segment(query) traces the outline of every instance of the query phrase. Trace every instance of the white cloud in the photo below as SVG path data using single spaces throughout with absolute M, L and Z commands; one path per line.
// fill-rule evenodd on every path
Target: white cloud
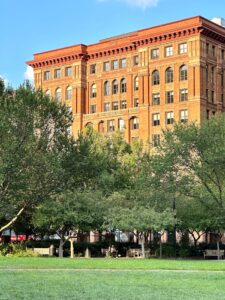
M 25 80 L 29 80 L 32 84 L 34 80 L 34 75 L 33 68 L 31 66 L 27 66 L 26 70 L 24 74 L 24 75 Z
M 6 88 L 9 84 L 9 81 L 5 75 L 1 75 L 0 73 L 0 78 L 3 79 L 5 86 Z
M 126 3 L 129 5 L 136 7 L 138 7 L 144 9 L 155 6 L 157 6 L 157 5 L 160 0 L 96 0 L 99 2 L 116 1 Z

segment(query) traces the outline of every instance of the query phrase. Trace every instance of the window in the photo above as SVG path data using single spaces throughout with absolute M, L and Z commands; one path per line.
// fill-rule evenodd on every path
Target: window
M 138 107 L 139 105 L 139 100 L 140 99 L 136 98 L 134 100 L 134 107 Z
M 173 55 L 173 47 L 171 46 L 167 46 L 169 47 L 165 47 L 165 56 L 168 57 Z
M 180 92 L 180 101 L 182 102 L 183 101 L 187 101 L 188 99 L 188 89 L 181 89 Z
M 170 66 L 166 71 L 166 83 L 172 83 L 173 81 L 173 70 Z
M 127 89 L 127 83 L 125 78 L 124 78 L 122 79 L 121 80 L 121 93 L 126 93 Z
M 96 113 L 96 105 L 91 105 L 90 110 L 91 114 Z
M 119 120 L 118 118 L 118 129 L 121 130 L 125 129 L 125 124 L 124 120 L 120 118 Z
M 118 110 L 119 108 L 119 106 L 118 101 L 116 101 L 112 103 L 112 110 Z
M 108 132 L 113 132 L 115 129 L 115 124 L 114 120 L 111 120 L 107 121 L 107 126 Z
M 135 117 L 131 119 L 131 129 L 134 130 L 139 129 L 139 119 L 136 117 Z
M 44 74 L 44 80 L 50 80 L 50 71 L 45 71 Z
M 180 122 L 182 123 L 186 123 L 188 120 L 188 110 L 181 110 L 180 113 Z
M 104 103 L 104 110 L 105 112 L 110 111 L 110 103 Z
M 179 45 L 179 54 L 182 54 L 187 53 L 187 43 L 183 43 Z
M 116 80 L 115 79 L 112 83 L 112 94 L 117 94 L 118 92 L 118 81 Z
M 225 50 L 223 48 L 221 51 L 221 59 L 224 60 L 225 56 Z
M 139 89 L 139 77 L 137 77 L 139 76 L 135 77 L 134 82 L 134 91 L 138 91 Z
M 166 112 L 166 125 L 170 125 L 173 124 L 174 120 L 174 113 L 172 112 Z
M 153 147 L 158 147 L 160 144 L 160 134 L 153 134 L 152 137 L 152 143 Z
M 214 91 L 211 91 L 211 102 L 214 103 Z
M 117 70 L 118 68 L 118 60 L 113 60 L 112 63 L 112 70 Z
M 66 67 L 65 70 L 65 76 L 68 77 L 72 76 L 72 67 Z
M 187 66 L 186 65 L 182 65 L 180 68 L 180 72 L 179 73 L 180 77 L 180 81 L 187 80 L 188 77 L 187 72 Z
M 60 78 L 61 76 L 61 69 L 55 69 L 54 72 L 54 78 Z
M 211 84 L 214 84 L 215 82 L 215 69 L 213 66 L 211 69 Z
M 159 126 L 160 124 L 160 114 L 158 113 L 154 113 L 152 116 L 152 125 L 155 126 Z
M 127 101 L 126 100 L 122 100 L 121 103 L 121 109 L 126 109 L 127 107 Z
M 90 74 L 95 74 L 96 72 L 96 64 L 92 64 L 91 66 L 90 64 Z
M 61 92 L 61 88 L 57 88 L 55 92 L 55 97 L 57 102 L 60 102 L 61 100 L 62 93 Z
M 66 88 L 66 91 L 65 96 L 66 100 L 68 100 L 72 99 L 72 87 L 70 86 Z
M 49 89 L 47 91 L 46 89 L 45 95 L 49 97 L 51 96 L 51 93 Z
M 139 62 L 138 55 L 137 55 L 133 57 L 133 65 L 136 66 L 137 66 Z
M 110 62 L 108 61 L 106 62 L 104 62 L 103 65 L 103 71 L 110 71 Z
M 160 83 L 160 75 L 158 70 L 154 70 L 156 71 L 153 71 L 152 76 L 152 85 L 159 85 Z
M 160 105 L 160 93 L 154 93 L 152 96 L 152 105 Z
M 173 103 L 174 101 L 174 92 L 172 91 L 166 91 L 166 103 L 169 104 Z
M 206 43 L 206 53 L 208 56 L 209 52 L 209 43 Z
M 151 59 L 155 59 L 159 58 L 159 50 L 157 47 L 156 49 L 152 49 L 151 52 Z
M 91 98 L 95 98 L 97 95 L 97 85 L 96 84 L 92 84 L 91 89 Z
M 110 84 L 107 80 L 104 84 L 104 96 L 109 96 L 110 94 Z
M 216 48 L 213 44 L 212 46 L 212 56 L 215 57 L 216 52 Z
M 120 59 L 120 68 L 126 68 L 126 58 L 122 58 L 124 59 Z

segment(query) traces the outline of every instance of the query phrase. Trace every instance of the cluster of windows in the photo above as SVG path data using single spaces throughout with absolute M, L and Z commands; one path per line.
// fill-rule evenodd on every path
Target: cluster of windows
M 165 102 L 166 104 L 170 104 L 174 103 L 174 91 L 172 90 L 165 92 Z M 180 89 L 179 101 L 181 102 L 189 100 L 188 99 L 188 89 L 184 88 L 186 89 Z M 157 93 L 153 93 L 152 96 L 152 104 L 153 106 L 158 105 L 160 105 L 160 94 L 159 92 Z
M 184 81 L 188 79 L 188 69 L 186 65 L 182 65 L 179 69 L 179 79 L 180 81 Z M 170 67 L 168 67 L 165 72 L 165 83 L 173 83 L 174 81 L 174 72 L 172 68 Z M 159 85 L 160 83 L 160 72 L 158 70 L 154 70 L 152 73 L 152 85 Z
M 104 105 L 103 109 L 105 113 L 106 112 L 113 110 L 126 109 L 127 107 L 127 101 L 125 100 L 121 100 L 123 101 L 113 101 L 112 103 L 110 102 L 105 102 Z M 90 107 L 90 113 L 96 113 L 96 104 L 92 104 Z
M 169 57 L 174 55 L 174 49 L 172 45 L 171 45 L 164 47 L 164 57 Z M 179 54 L 183 54 L 187 53 L 188 50 L 187 43 L 181 43 L 180 45 L 179 43 L 178 52 Z M 158 59 L 160 56 L 160 52 L 159 48 L 155 48 L 151 50 L 151 59 Z
M 127 63 L 126 58 L 123 58 L 119 59 L 118 61 L 118 59 L 110 61 L 105 61 L 103 64 L 103 71 L 106 72 L 112 70 L 116 70 L 120 69 L 118 68 L 123 69 L 127 67 Z
M 165 124 L 168 125 L 172 125 L 174 122 L 174 112 L 172 111 L 170 111 L 165 113 Z M 180 120 L 178 120 L 182 123 L 186 123 L 188 120 L 188 110 L 185 109 L 180 111 Z M 152 116 L 152 126 L 160 126 L 160 113 L 153 113 Z
M 58 79 L 62 77 L 62 70 L 61 68 L 57 68 L 55 69 L 54 70 L 54 79 Z M 70 66 L 65 68 L 64 73 L 65 77 L 71 77 L 72 75 L 72 67 Z M 44 80 L 46 80 L 44 81 L 51 80 L 51 73 L 49 70 L 44 72 Z
M 62 90 L 59 86 L 55 91 L 54 98 L 55 96 L 56 101 L 60 103 L 62 100 Z M 65 100 L 71 100 L 72 98 L 72 87 L 70 86 L 68 86 L 65 91 Z M 49 89 L 45 91 L 45 94 L 50 97 L 51 95 L 51 93 Z
M 136 117 L 132 117 L 130 120 L 130 128 L 131 130 L 135 130 L 139 129 L 139 119 Z M 116 121 L 113 119 L 107 121 L 107 132 L 114 132 L 116 128 Z M 118 120 L 118 129 L 120 130 L 124 130 L 125 128 L 125 123 L 124 119 L 120 118 Z M 102 126 L 104 122 L 102 120 L 101 124 Z M 104 131 L 103 127 L 102 129 L 101 127 L 101 131 Z

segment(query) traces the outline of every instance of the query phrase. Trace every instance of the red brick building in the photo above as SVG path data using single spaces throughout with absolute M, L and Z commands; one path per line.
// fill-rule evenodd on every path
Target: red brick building
M 171 125 L 175 122 L 200 121 L 209 116 L 225 109 L 224 98 L 225 90 L 224 79 L 225 57 L 225 28 L 214 23 L 202 17 L 198 16 L 106 39 L 88 46 L 81 44 L 36 54 L 33 60 L 27 63 L 34 68 L 35 88 L 41 88 L 46 93 L 65 103 L 73 111 L 74 121 L 72 128 L 75 137 L 83 127 L 90 125 L 100 132 L 109 133 L 122 129 L 128 142 L 138 138 L 144 141 L 151 141 L 154 145 L 159 142 L 161 129 Z

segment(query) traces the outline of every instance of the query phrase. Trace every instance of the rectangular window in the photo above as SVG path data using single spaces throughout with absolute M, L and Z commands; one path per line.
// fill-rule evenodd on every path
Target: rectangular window
M 90 74 L 96 74 L 96 64 L 92 64 L 91 66 L 90 64 Z
M 121 109 L 126 109 L 127 107 L 127 101 L 126 100 L 122 100 L 121 103 Z
M 72 98 L 72 88 L 67 88 L 66 91 L 66 96 L 65 94 L 66 98 L 65 96 L 66 100 L 71 100 Z
M 212 56 L 215 57 L 216 53 L 216 48 L 213 44 L 212 46 Z
M 166 125 L 170 125 L 174 123 L 174 113 L 172 112 L 166 112 Z
M 158 113 L 156 113 L 152 115 L 152 125 L 155 126 L 159 126 L 160 124 L 160 114 Z
M 91 105 L 90 110 L 91 114 L 96 113 L 96 105 Z
M 104 110 L 105 112 L 110 111 L 110 103 L 104 103 Z
M 116 101 L 112 103 L 112 110 L 118 110 L 119 108 L 119 106 L 118 101 Z
M 180 113 L 180 121 L 181 123 L 185 123 L 188 122 L 188 110 L 181 110 Z
M 44 74 L 44 80 L 50 80 L 50 71 L 45 71 Z
M 188 99 L 188 89 L 181 89 L 180 92 L 180 100 L 181 102 L 189 100 Z
M 167 46 L 169 47 L 165 47 L 165 56 L 168 57 L 173 55 L 173 46 Z
M 120 59 L 120 68 L 126 68 L 126 58 L 122 58 L 124 59 Z
M 61 69 L 55 69 L 54 72 L 54 78 L 60 78 L 61 76 Z
M 66 67 L 65 70 L 65 76 L 68 77 L 72 76 L 72 67 Z
M 209 43 L 206 43 L 206 53 L 208 56 L 209 52 Z
M 157 47 L 156 49 L 152 49 L 151 52 L 151 59 L 155 59 L 159 58 L 159 50 Z
M 211 91 L 211 102 L 214 103 L 214 91 Z
M 221 59 L 224 60 L 225 56 L 225 52 L 223 48 L 221 51 Z
M 114 120 L 108 120 L 107 122 L 107 126 L 108 132 L 113 132 L 115 129 L 115 124 Z
M 106 62 L 104 62 L 103 65 L 103 71 L 110 71 L 110 62 L 108 61 Z
M 131 123 L 131 129 L 134 130 L 139 129 L 139 119 L 137 117 L 133 117 L 135 118 L 132 118 Z
M 160 134 L 153 134 L 152 137 L 152 143 L 153 147 L 158 147 L 160 144 Z
M 174 102 L 174 92 L 172 91 L 166 91 L 166 103 L 169 104 Z
M 187 43 L 183 43 L 179 45 L 179 54 L 182 54 L 187 53 Z
M 125 123 L 123 119 L 118 119 L 118 129 L 121 130 L 125 129 Z
M 136 66 L 137 66 L 139 62 L 138 57 L 138 55 L 135 55 L 133 58 L 133 65 Z
M 215 69 L 213 66 L 211 69 L 211 84 L 214 84 L 215 82 Z
M 139 99 L 138 98 L 134 98 L 134 107 L 138 107 L 139 105 Z
M 112 70 L 117 70 L 118 68 L 118 60 L 113 60 L 112 63 Z
M 160 93 L 154 93 L 152 96 L 152 105 L 160 105 Z

